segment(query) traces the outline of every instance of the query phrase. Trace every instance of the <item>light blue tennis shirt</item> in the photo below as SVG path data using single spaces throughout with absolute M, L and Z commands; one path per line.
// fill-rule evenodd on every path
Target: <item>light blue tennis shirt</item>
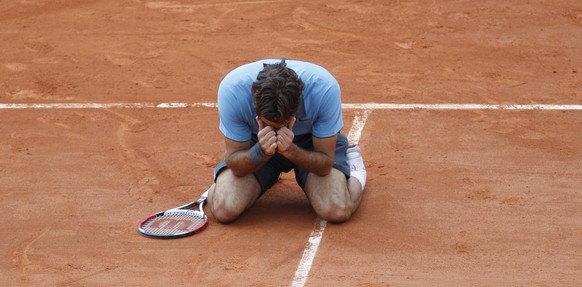
M 304 88 L 293 131 L 295 135 L 311 134 L 319 138 L 326 138 L 336 135 L 343 127 L 341 103 L 341 92 L 337 80 L 324 68 L 311 63 L 291 60 L 286 60 L 287 67 L 295 71 L 304 83 Z M 270 64 L 280 62 L 280 59 L 267 59 L 243 65 L 235 69 L 225 76 L 218 88 L 218 108 L 220 120 L 219 128 L 225 137 L 233 141 L 244 142 L 251 140 L 252 136 L 257 134 L 259 129 L 255 112 L 251 90 L 252 83 L 256 80 L 258 74 L 263 68 L 264 63 Z

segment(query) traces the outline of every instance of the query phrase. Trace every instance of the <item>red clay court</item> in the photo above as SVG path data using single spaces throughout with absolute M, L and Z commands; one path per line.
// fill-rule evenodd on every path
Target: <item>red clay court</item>
M 0 3 L 0 206 L 5 213 L 1 220 L 0 273 L 4 286 L 541 286 L 582 286 L 582 39 L 582 1 L 275 1 L 19 0 Z M 220 80 L 230 70 L 246 62 L 283 56 L 318 63 L 332 72 L 341 84 L 346 134 L 361 145 L 369 176 L 363 202 L 355 217 L 342 225 L 320 222 L 290 173 L 237 222 L 225 226 L 210 218 L 210 226 L 200 235 L 176 240 L 155 240 L 140 236 L 135 229 L 139 220 L 148 214 L 192 201 L 212 183 L 212 168 L 223 156 L 224 141 L 218 129 L 216 94 Z

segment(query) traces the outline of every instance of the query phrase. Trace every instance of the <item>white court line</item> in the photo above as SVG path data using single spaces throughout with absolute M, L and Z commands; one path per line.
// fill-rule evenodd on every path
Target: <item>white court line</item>
M 316 225 L 311 233 L 305 248 L 301 259 L 299 263 L 291 285 L 293 287 L 302 287 L 306 282 L 310 271 L 312 266 L 313 261 L 317 252 L 319 245 L 323 236 L 323 233 L 327 224 L 325 220 L 318 218 L 316 221 Z
M 347 109 L 374 110 L 413 110 L 417 109 L 422 110 L 582 110 L 582 105 L 574 104 L 518 104 L 508 105 L 486 104 L 401 104 L 379 103 L 356 103 L 352 104 L 342 104 L 342 108 Z M 196 103 L 176 102 L 169 102 L 165 103 L 69 103 L 34 103 L 30 104 L 4 103 L 0 103 L 0 109 L 108 109 L 113 108 L 128 109 L 151 108 L 186 108 L 201 107 L 216 108 L 218 104 L 209 102 Z
M 415 109 L 438 110 L 582 110 L 582 105 L 571 104 L 565 104 L 561 105 L 557 104 L 514 104 L 508 105 L 486 104 L 396 104 L 366 103 L 361 104 L 343 104 L 342 107 L 348 109 L 364 109 L 368 110 L 383 109 L 408 110 Z
M 173 102 L 169 102 L 167 103 L 161 103 L 157 104 L 153 103 L 44 103 L 22 104 L 0 104 L 0 109 L 115 109 L 128 109 L 151 108 L 183 108 L 202 107 L 217 108 L 217 103 L 195 103 Z
M 315 226 L 309 238 L 295 274 L 291 286 L 294 287 L 303 287 L 307 280 L 311 268 L 325 229 L 327 224 L 325 220 L 318 218 Z M 368 117 L 371 111 L 369 110 L 364 110 L 358 112 L 355 116 L 351 129 L 348 135 L 348 141 L 352 144 L 357 144 Z
M 347 137 L 350 144 L 358 144 L 361 134 L 368 117 L 371 112 L 371 110 L 365 110 L 361 111 L 356 114 L 352 124 L 352 127 Z

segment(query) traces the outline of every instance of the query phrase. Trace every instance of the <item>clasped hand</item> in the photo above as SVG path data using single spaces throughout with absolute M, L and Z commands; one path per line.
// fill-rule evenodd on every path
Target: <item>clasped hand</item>
M 257 136 L 260 145 L 264 153 L 269 156 L 273 155 L 277 152 L 282 155 L 286 156 L 293 144 L 294 134 L 292 131 L 296 118 L 292 117 L 288 123 L 280 126 L 270 126 L 266 124 L 261 119 L 257 118 L 257 120 L 259 127 L 259 131 Z

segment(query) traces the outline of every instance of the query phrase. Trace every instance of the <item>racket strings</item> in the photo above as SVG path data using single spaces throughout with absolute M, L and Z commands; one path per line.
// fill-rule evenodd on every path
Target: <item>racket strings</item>
M 157 235 L 174 235 L 192 232 L 202 227 L 206 224 L 207 220 L 206 216 L 199 212 L 191 210 L 177 210 L 173 211 L 166 211 L 163 215 L 154 217 L 142 225 L 142 230 L 148 234 Z

